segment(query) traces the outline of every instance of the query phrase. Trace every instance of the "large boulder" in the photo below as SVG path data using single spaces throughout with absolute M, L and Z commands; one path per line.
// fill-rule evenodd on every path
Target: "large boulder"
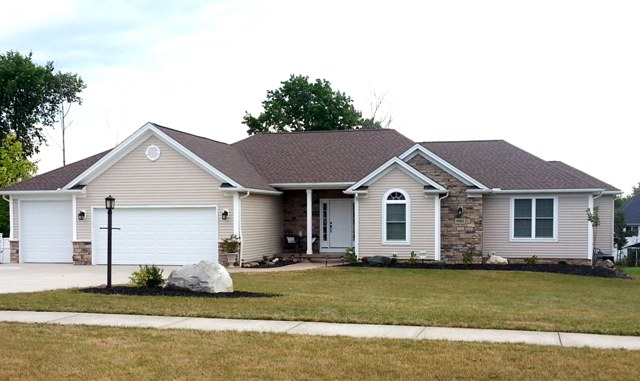
M 610 260 L 606 259 L 608 260 L 598 260 L 595 264 L 594 266 L 597 267 L 602 267 L 613 270 L 615 267 L 614 263 Z
M 505 265 L 509 263 L 507 259 L 503 257 L 495 255 L 491 255 L 486 262 L 486 264 L 496 264 Z
M 197 264 L 184 266 L 171 272 L 165 284 L 165 288 L 168 288 L 209 293 L 233 292 L 233 282 L 227 270 L 221 264 L 206 261 L 202 261 Z
M 387 266 L 391 264 L 391 258 L 384 256 L 374 256 L 370 258 L 369 257 L 368 263 L 369 265 L 374 266 Z

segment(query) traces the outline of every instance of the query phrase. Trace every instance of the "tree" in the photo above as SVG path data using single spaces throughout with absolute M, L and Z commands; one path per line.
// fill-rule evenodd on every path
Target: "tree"
M 309 82 L 308 77 L 299 75 L 291 75 L 288 80 L 281 82 L 282 86 L 275 90 L 267 90 L 267 97 L 262 103 L 264 110 L 257 118 L 246 111 L 242 123 L 247 125 L 249 136 L 257 133 L 274 132 L 314 131 L 321 130 L 345 130 L 359 128 L 362 124 L 361 112 L 357 111 L 352 104 L 352 99 L 343 92 L 333 90 L 329 82 L 323 79 L 317 79 L 313 82 Z
M 379 117 L 379 113 L 385 98 L 386 93 L 379 97 L 376 93 L 373 94 L 374 100 L 370 104 L 371 113 L 371 117 L 362 119 L 361 126 L 362 129 L 372 129 L 389 128 L 392 122 L 392 118 L 389 114 L 385 114 L 382 118 Z
M 8 134 L 0 143 L 0 189 L 31 177 L 37 170 L 37 165 L 24 157 L 21 144 L 16 138 L 15 134 Z M 5 236 L 9 236 L 9 206 L 7 201 L 0 197 L 0 232 Z
M 633 235 L 632 231 L 625 228 L 627 227 L 625 219 L 624 214 L 621 210 L 615 210 L 614 215 L 614 243 L 619 253 L 627 243 L 627 238 Z
M 599 207 L 594 207 L 592 211 L 592 209 L 586 209 L 587 217 L 588 222 L 590 222 L 593 230 L 593 252 L 595 255 L 596 249 L 596 243 L 598 227 L 600 226 Z
M 10 51 L 5 54 L 0 55 L 0 139 L 12 133 L 22 145 L 24 157 L 29 158 L 39 152 L 39 148 L 46 140 L 43 131 L 43 127 L 53 127 L 64 104 L 83 103 L 79 95 L 86 86 L 83 81 L 78 75 L 70 73 L 54 72 L 53 62 L 49 62 L 44 66 L 38 65 L 32 61 L 32 52 L 25 56 L 16 52 Z

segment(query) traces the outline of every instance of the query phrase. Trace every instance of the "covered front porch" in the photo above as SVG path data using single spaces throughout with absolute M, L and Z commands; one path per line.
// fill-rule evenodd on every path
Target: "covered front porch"
M 339 258 L 344 255 L 346 249 L 355 246 L 356 238 L 356 211 L 354 203 L 354 197 L 343 193 L 344 189 L 299 189 L 283 190 L 282 202 L 283 208 L 283 255 L 306 255 L 324 259 L 329 258 Z

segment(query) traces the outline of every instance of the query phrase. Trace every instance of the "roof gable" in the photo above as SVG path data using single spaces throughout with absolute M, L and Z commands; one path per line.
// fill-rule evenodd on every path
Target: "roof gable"
M 417 170 L 399 158 L 395 156 L 362 179 L 347 189 L 344 193 L 361 193 L 360 189 L 365 189 L 383 177 L 388 173 L 395 168 L 397 168 L 418 182 L 425 186 L 425 189 L 438 192 L 447 192 L 447 190 L 439 184 Z
M 640 225 L 640 194 L 636 194 L 623 205 L 620 209 L 624 213 L 625 220 L 628 225 Z

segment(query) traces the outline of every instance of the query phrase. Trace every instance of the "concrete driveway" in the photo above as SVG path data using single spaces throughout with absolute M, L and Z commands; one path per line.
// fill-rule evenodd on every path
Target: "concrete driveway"
M 97 286 L 106 284 L 107 270 L 107 265 L 85 266 L 80 266 L 69 264 L 0 264 L 0 293 L 30 292 L 65 288 Z M 129 283 L 129 277 L 134 271 L 138 270 L 140 266 L 128 266 L 118 265 L 112 267 L 112 284 L 118 284 Z M 164 275 L 167 276 L 176 266 L 161 266 L 164 270 Z
M 87 266 L 68 264 L 29 264 L 0 264 L 0 293 L 31 292 L 66 288 L 99 286 L 106 284 L 107 272 L 107 265 L 85 265 Z M 267 269 L 237 268 L 228 268 L 229 273 L 258 271 L 260 272 L 305 270 L 322 267 L 326 267 L 324 263 L 301 262 L 292 265 Z M 112 270 L 112 284 L 124 284 L 129 283 L 129 276 L 140 267 L 136 265 L 113 265 Z M 166 279 L 172 271 L 181 266 L 158 266 L 164 269 L 163 275 Z

